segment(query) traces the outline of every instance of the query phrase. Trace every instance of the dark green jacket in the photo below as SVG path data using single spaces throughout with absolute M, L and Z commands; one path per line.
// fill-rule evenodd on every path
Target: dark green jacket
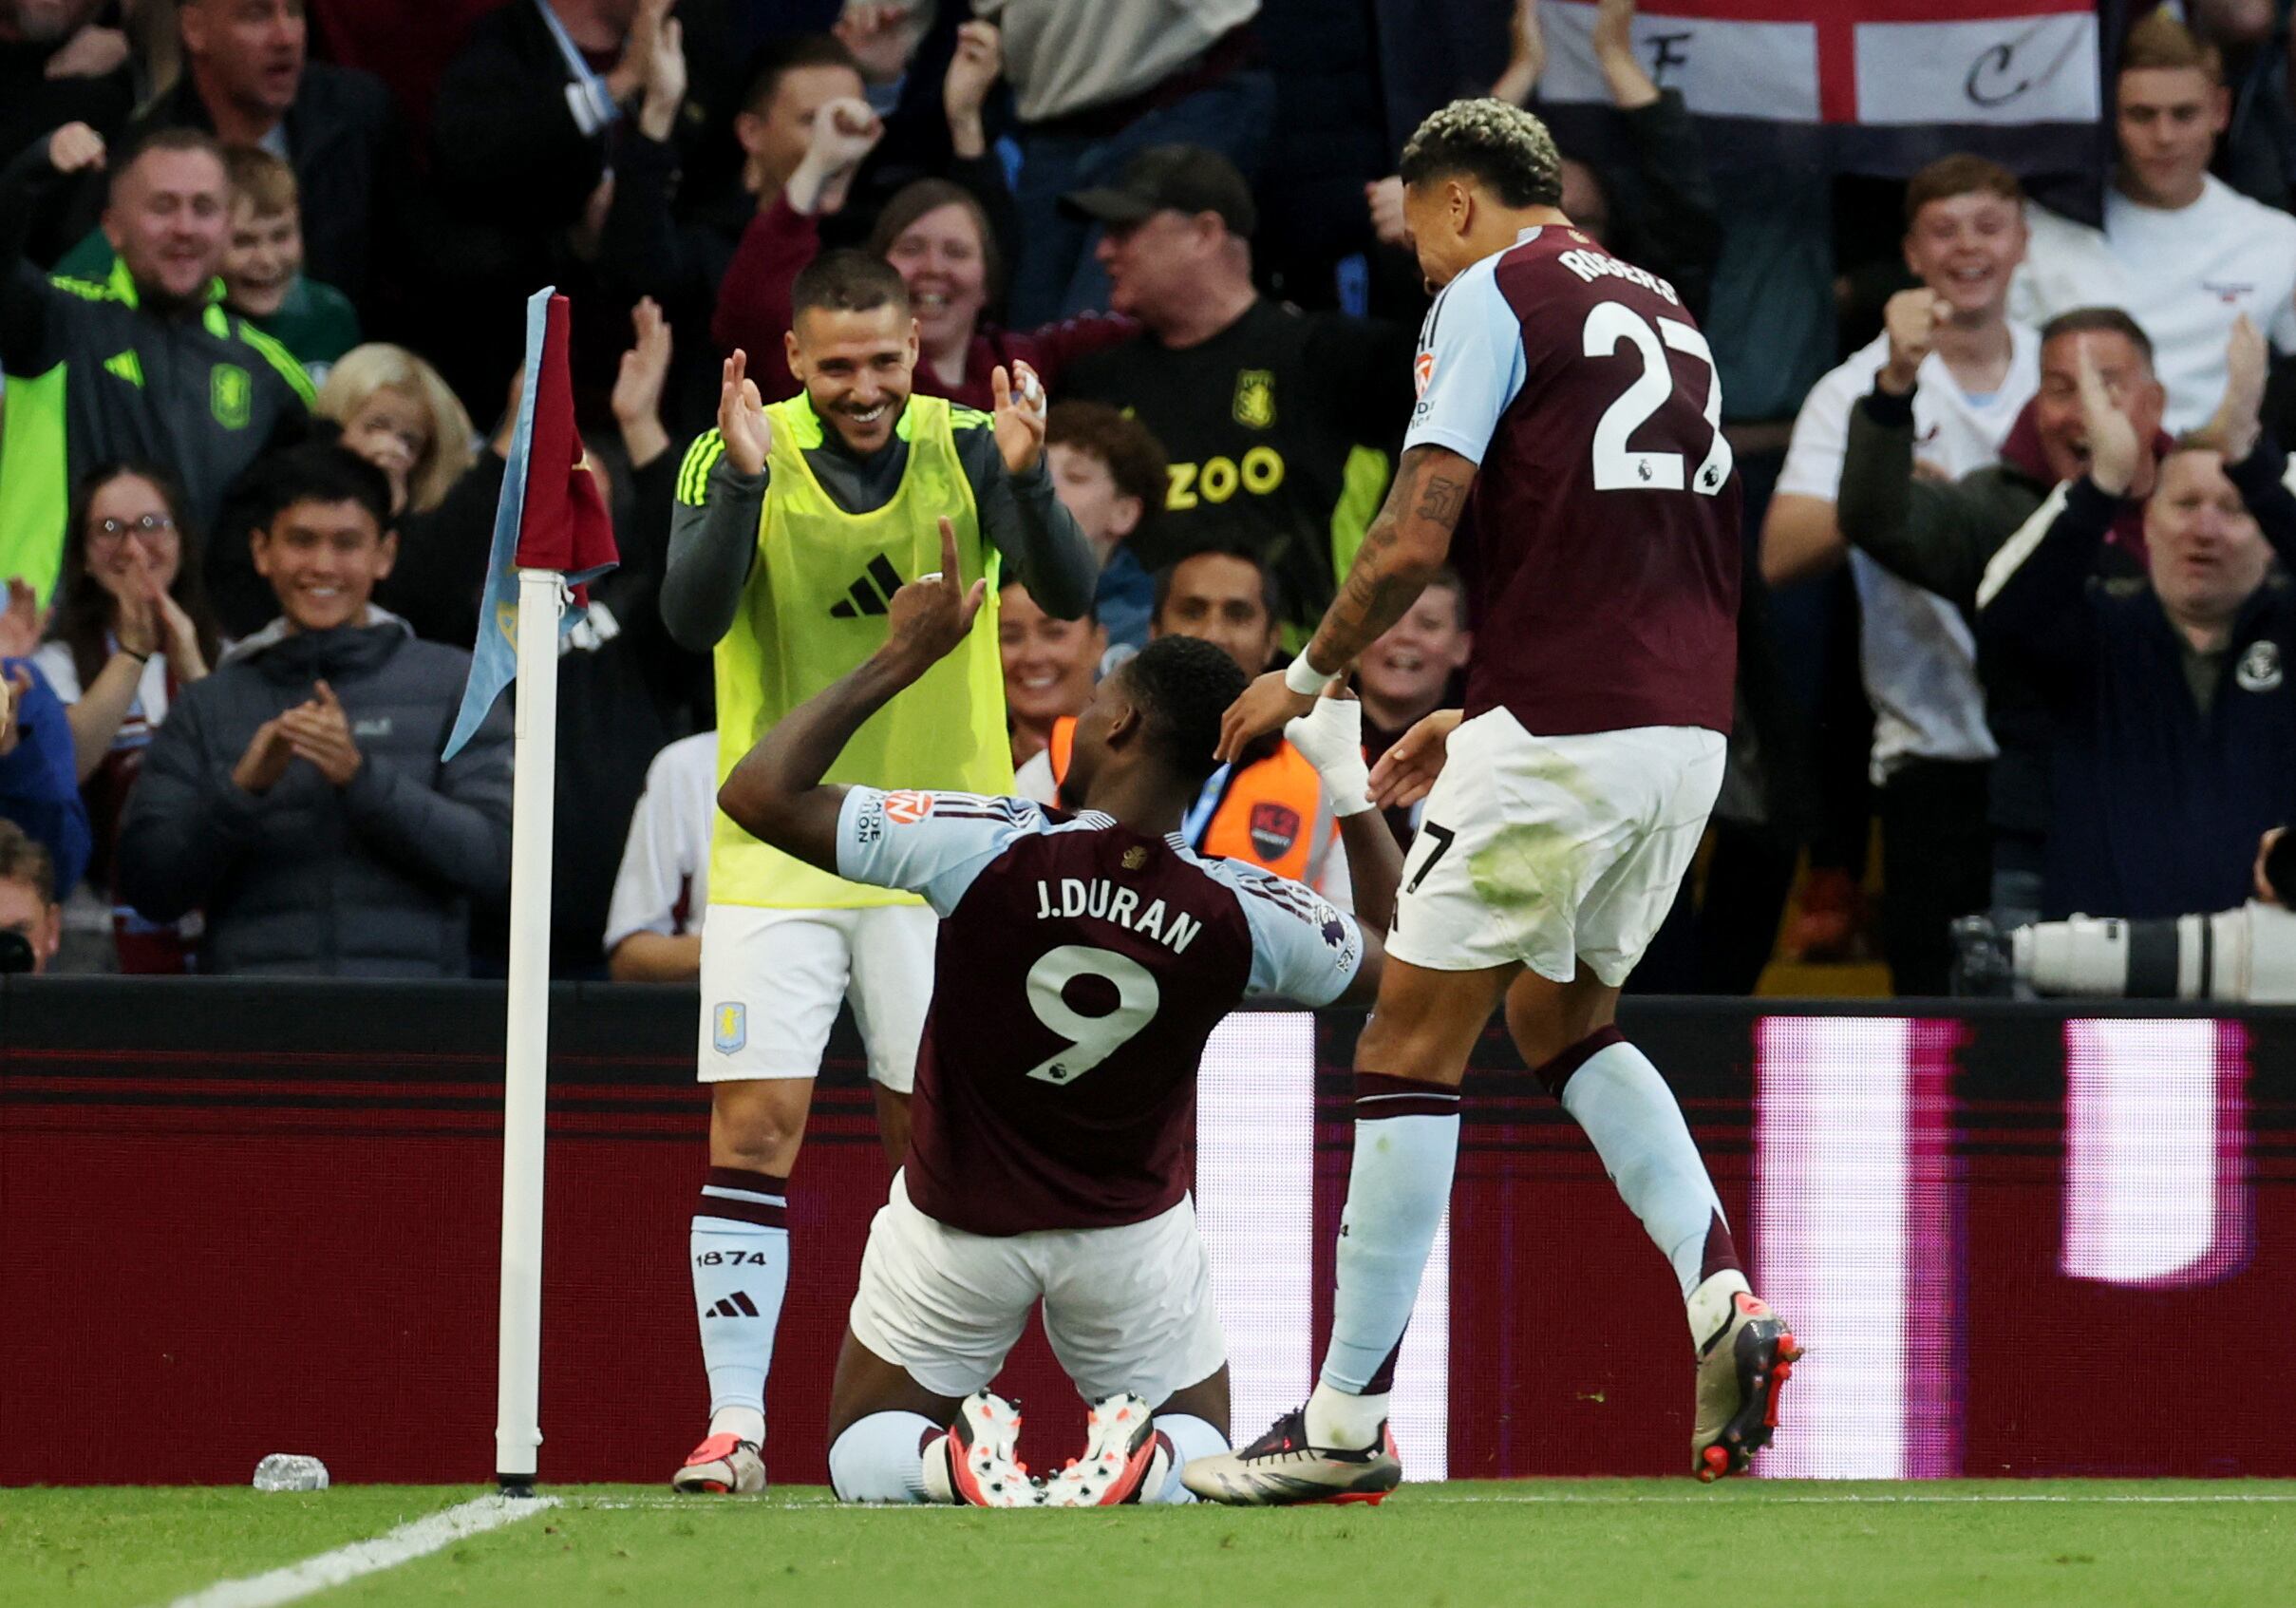
M 0 578 L 22 577 L 47 600 L 57 582 L 71 487 L 94 464 L 122 458 L 146 461 L 171 471 L 184 486 L 190 518 L 200 534 L 210 533 L 231 485 L 277 436 L 300 432 L 312 392 L 307 374 L 283 347 L 213 301 L 192 315 L 166 318 L 144 309 L 123 264 L 103 283 L 42 274 L 21 256 L 22 234 L 30 227 L 37 193 L 54 182 L 43 141 L 0 173 L 0 369 L 7 376 L 6 421 L 0 432 Z

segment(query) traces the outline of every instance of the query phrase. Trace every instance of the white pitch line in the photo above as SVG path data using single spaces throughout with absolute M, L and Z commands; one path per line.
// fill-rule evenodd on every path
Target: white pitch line
M 409 1523 L 380 1537 L 363 1540 L 261 1575 L 224 1581 L 175 1599 L 168 1608 L 265 1608 L 292 1601 L 438 1551 L 458 1541 L 530 1518 L 558 1504 L 556 1497 L 513 1499 L 499 1495 L 482 1497 Z

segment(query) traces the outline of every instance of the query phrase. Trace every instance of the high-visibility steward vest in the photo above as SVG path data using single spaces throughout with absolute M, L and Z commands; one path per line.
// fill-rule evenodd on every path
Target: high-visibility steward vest
M 848 514 L 821 487 L 803 453 L 822 445 L 824 426 L 802 394 L 765 408 L 774 433 L 756 558 L 733 626 L 714 651 L 721 784 L 760 737 L 789 711 L 859 666 L 886 641 L 889 601 L 901 583 L 942 568 L 937 519 L 946 514 L 954 525 L 964 579 L 988 577 L 988 598 L 966 641 L 862 726 L 823 778 L 827 783 L 1009 795 L 1013 783 L 996 624 L 997 557 L 981 533 L 975 500 L 956 449 L 954 430 L 990 427 L 989 416 L 932 397 L 911 396 L 895 429 L 910 445 L 904 477 L 894 498 L 875 513 Z M 708 884 L 711 902 L 774 908 L 848 908 L 920 902 L 908 893 L 848 882 L 754 840 L 721 812 L 715 818 Z
M 1308 882 L 1336 824 L 1324 801 L 1321 779 L 1311 764 L 1287 741 L 1270 756 L 1232 775 L 1199 842 L 1192 846 L 1206 856 L 1242 860 L 1295 880 Z M 1064 716 L 1055 722 L 1047 749 L 1056 785 L 1064 780 L 1073 750 L 1076 717 Z

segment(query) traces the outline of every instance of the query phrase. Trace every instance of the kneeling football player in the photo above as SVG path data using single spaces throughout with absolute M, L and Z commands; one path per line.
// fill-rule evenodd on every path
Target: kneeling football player
M 1187 1459 L 1227 1449 L 1229 1372 L 1187 1184 L 1196 1069 L 1212 1030 L 1245 1000 L 1280 996 L 1309 1007 L 1373 997 L 1402 857 L 1367 797 L 1357 704 L 1327 698 L 1288 735 L 1317 766 L 1339 810 L 1363 928 L 1304 887 L 1246 864 L 1198 858 L 1178 833 L 1213 771 L 1220 719 L 1245 677 L 1218 647 L 1185 637 L 1160 638 L 1104 680 L 1078 722 L 1069 776 L 1083 809 L 1072 818 L 1020 799 L 823 785 L 820 780 L 856 728 L 963 638 L 985 592 L 961 583 L 952 541 L 940 573 L 902 587 L 892 602 L 890 639 L 872 660 L 781 720 L 731 772 L 718 799 L 729 818 L 762 841 L 846 879 L 918 892 L 940 917 L 934 997 L 918 1058 L 910 1148 L 871 1232 L 828 1410 L 831 1480 L 842 1500 L 1026 1506 L 1192 1501 L 1176 1476 Z M 1093 1407 L 1084 1454 L 1048 1481 L 1034 1481 L 1017 1459 L 1018 1414 L 988 1389 L 1039 1300 L 1054 1353 Z

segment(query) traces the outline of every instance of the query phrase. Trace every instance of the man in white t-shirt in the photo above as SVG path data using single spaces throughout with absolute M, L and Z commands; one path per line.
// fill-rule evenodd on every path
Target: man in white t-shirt
M 2025 247 L 2021 187 L 2008 170 L 1978 157 L 1956 154 L 1927 166 L 1908 185 L 1905 257 L 1923 286 L 1891 298 L 1885 331 L 1817 383 L 1802 407 L 1762 532 L 1762 575 L 1774 586 L 1833 567 L 1848 549 L 1835 511 L 1851 410 L 1887 367 L 1914 381 L 1916 454 L 1923 471 L 1953 479 L 1997 462 L 2004 437 L 2039 386 L 2039 336 L 2005 315 L 2009 283 Z M 1943 994 L 1948 983 L 1951 918 L 1986 907 L 1990 867 L 1985 773 L 1997 751 L 1986 726 L 1970 627 L 1958 606 L 1890 573 L 1864 552 L 1848 552 L 1862 611 L 1861 653 L 1864 684 L 1876 716 L 1870 769 L 1882 823 L 1885 891 L 1883 944 L 1898 995 Z
M 2234 319 L 2245 312 L 2282 354 L 2296 354 L 2296 218 L 2240 195 L 2207 172 L 2216 140 L 2229 124 L 2230 104 L 2217 49 L 2196 38 L 2164 9 L 2137 23 L 2128 37 L 2116 87 L 2117 168 L 2100 232 L 2037 207 L 2027 208 L 2032 239 L 2010 302 L 2011 314 L 2037 325 L 2073 307 L 2122 307 L 2138 321 L 2155 345 L 2156 375 L 2168 390 L 2165 427 L 2175 434 L 2206 422 L 2226 389 L 2226 348 Z
M 715 731 L 687 737 L 665 747 L 649 766 L 644 793 L 633 812 L 612 898 L 604 940 L 612 978 L 618 981 L 693 982 L 700 977 L 702 914 L 707 903 L 707 871 L 718 785 Z

